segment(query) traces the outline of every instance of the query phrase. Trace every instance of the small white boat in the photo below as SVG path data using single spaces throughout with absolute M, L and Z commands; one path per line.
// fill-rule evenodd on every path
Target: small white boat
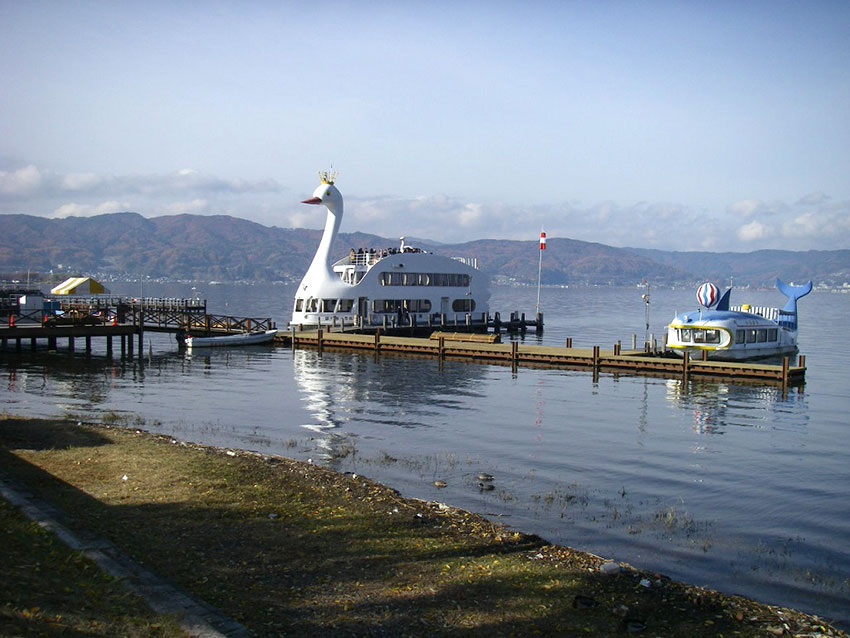
M 797 300 L 806 295 L 813 289 L 811 280 L 802 286 L 793 286 L 776 279 L 777 288 L 788 298 L 784 308 L 754 307 L 746 304 L 736 307 L 730 305 L 731 287 L 718 299 L 719 291 L 714 284 L 706 283 L 700 286 L 697 292 L 697 301 L 706 308 L 680 314 L 668 325 L 667 348 L 680 355 L 688 351 L 691 355 L 706 352 L 709 359 L 728 360 L 747 360 L 792 355 L 797 352 L 797 333 L 798 329 Z
M 267 330 L 247 333 L 209 337 L 197 337 L 189 336 L 185 337 L 184 342 L 188 348 L 207 347 L 236 346 L 251 345 L 272 342 L 278 330 Z

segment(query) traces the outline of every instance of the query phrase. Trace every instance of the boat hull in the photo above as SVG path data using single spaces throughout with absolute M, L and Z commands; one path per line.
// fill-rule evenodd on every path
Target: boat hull
M 277 332 L 276 330 L 268 330 L 262 332 L 242 333 L 244 334 L 209 337 L 195 337 L 189 336 L 185 338 L 185 344 L 188 348 L 225 347 L 241 346 L 268 343 L 272 342 Z
M 747 361 L 776 358 L 784 356 L 796 355 L 799 349 L 795 346 L 744 349 L 740 348 L 711 349 L 692 347 L 672 346 L 668 345 L 668 349 L 679 356 L 684 356 L 684 352 L 688 352 L 691 358 L 701 358 L 706 351 L 708 360 L 729 361 Z

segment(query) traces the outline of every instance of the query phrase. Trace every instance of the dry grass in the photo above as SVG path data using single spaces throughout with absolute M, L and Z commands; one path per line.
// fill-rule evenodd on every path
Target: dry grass
M 0 421 L 0 463 L 9 472 L 73 516 L 66 525 L 88 529 L 112 541 L 139 562 L 248 626 L 257 635 L 328 636 L 464 636 L 486 631 L 490 635 L 616 635 L 638 630 L 644 635 L 683 636 L 772 636 L 777 631 L 819 631 L 820 621 L 812 617 L 673 582 L 661 576 L 625 569 L 611 576 L 599 572 L 600 558 L 567 548 L 549 545 L 539 538 L 512 532 L 473 514 L 401 497 L 394 491 L 368 480 L 293 461 L 179 443 L 163 437 L 113 427 L 76 426 L 72 423 L 8 418 Z M 29 586 L 22 582 L 16 586 L 26 593 Z
M 0 636 L 123 636 L 130 637 L 183 635 L 174 619 L 154 614 L 143 600 L 129 593 L 123 585 L 112 580 L 93 563 L 57 540 L 54 536 L 27 519 L 4 500 L 0 499 L 0 562 L 3 576 L 0 580 Z

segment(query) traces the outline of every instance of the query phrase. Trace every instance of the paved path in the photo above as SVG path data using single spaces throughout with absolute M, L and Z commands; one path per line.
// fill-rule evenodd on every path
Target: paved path
M 192 638 L 234 638 L 251 636 L 247 628 L 205 603 L 194 599 L 185 592 L 165 581 L 124 554 L 113 543 L 83 531 L 73 532 L 58 521 L 66 517 L 64 513 L 36 496 L 23 485 L 10 477 L 0 474 L 0 495 L 43 528 L 52 532 L 72 549 L 79 551 L 113 577 L 121 581 L 133 592 L 143 597 L 154 611 L 176 617 L 182 629 Z

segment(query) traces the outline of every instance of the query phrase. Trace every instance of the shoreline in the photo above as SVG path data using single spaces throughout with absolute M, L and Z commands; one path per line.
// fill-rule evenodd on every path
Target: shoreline
M 650 635 L 847 636 L 815 616 L 687 584 L 583 552 L 509 529 L 482 516 L 436 502 L 403 497 L 395 490 L 366 478 L 282 457 L 178 441 L 172 437 L 120 426 L 52 419 L 0 418 L 0 453 L 5 471 L 65 514 L 69 528 L 89 531 L 106 538 L 144 566 L 262 635 L 452 635 L 484 629 L 499 636 L 536 631 L 543 635 L 626 632 Z

